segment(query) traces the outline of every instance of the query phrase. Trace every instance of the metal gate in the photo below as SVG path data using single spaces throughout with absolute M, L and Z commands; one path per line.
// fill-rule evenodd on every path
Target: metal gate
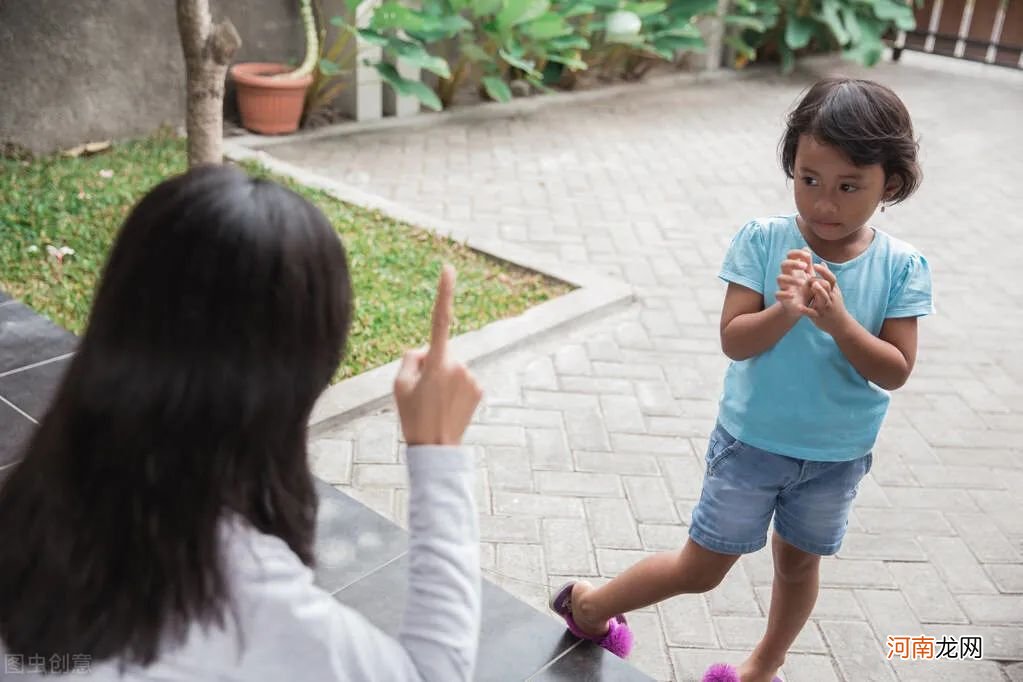
M 915 9 L 917 29 L 899 33 L 894 43 L 894 60 L 898 59 L 904 49 L 1023 69 L 1023 0 L 924 0 L 923 4 Z

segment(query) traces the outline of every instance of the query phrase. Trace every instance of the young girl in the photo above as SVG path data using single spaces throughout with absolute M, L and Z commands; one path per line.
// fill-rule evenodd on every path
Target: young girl
M 680 594 L 705 592 L 717 586 L 740 555 L 764 548 L 772 516 L 775 577 L 766 633 L 747 659 L 736 668 L 720 663 L 707 672 L 705 680 L 770 682 L 783 664 L 788 649 L 810 616 L 818 593 L 820 558 L 839 551 L 858 484 L 872 466 L 871 452 L 889 404 L 889 391 L 904 385 L 913 369 L 917 348 L 917 318 L 932 313 L 930 274 L 926 260 L 911 246 L 867 224 L 878 207 L 908 199 L 918 185 L 917 147 L 909 114 L 900 99 L 887 88 L 869 81 L 834 79 L 815 84 L 790 115 L 781 146 L 782 169 L 795 183 L 796 214 L 751 221 L 734 237 L 719 276 L 728 283 L 721 319 L 721 345 L 732 362 L 726 374 L 717 427 L 710 437 L 701 498 L 693 511 L 689 540 L 681 550 L 650 556 L 599 589 L 578 581 L 565 586 L 551 599 L 551 608 L 565 618 L 573 634 L 597 642 L 622 657 L 628 654 L 633 639 L 622 614 Z
M 474 464 L 470 454 L 457 447 L 481 394 L 470 374 L 446 356 L 454 273 L 447 267 L 440 280 L 429 351 L 407 353 L 394 389 L 405 439 L 411 485 L 408 599 L 400 637 L 392 640 L 312 583 L 317 500 L 307 460 L 306 426 L 313 404 L 338 366 L 346 338 L 352 299 L 345 253 L 326 217 L 297 194 L 229 167 L 205 167 L 161 183 L 139 202 L 120 231 L 98 290 L 89 325 L 52 405 L 0 494 L 0 650 L 14 658 L 43 660 L 52 672 L 73 667 L 92 680 L 352 680 L 469 680 L 475 666 L 480 610 L 477 516 L 473 499 Z

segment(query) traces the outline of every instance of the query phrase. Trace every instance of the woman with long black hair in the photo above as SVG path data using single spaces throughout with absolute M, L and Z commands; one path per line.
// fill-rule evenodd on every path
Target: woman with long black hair
M 478 525 L 472 492 L 475 467 L 469 454 L 457 446 L 481 396 L 467 369 L 446 356 L 455 273 L 446 267 L 440 279 L 429 350 L 408 352 L 394 386 L 410 472 L 410 574 L 407 606 L 400 636 L 392 640 L 312 583 L 317 498 L 307 460 L 306 425 L 315 400 L 327 385 L 343 353 L 353 304 L 345 251 L 325 216 L 295 193 L 232 167 L 203 167 L 159 184 L 135 206 L 117 237 L 97 291 L 89 325 L 52 404 L 0 493 L 0 650 L 10 656 L 41 656 L 55 673 L 71 653 L 89 658 L 89 680 L 465 680 L 473 675 L 479 623 Z

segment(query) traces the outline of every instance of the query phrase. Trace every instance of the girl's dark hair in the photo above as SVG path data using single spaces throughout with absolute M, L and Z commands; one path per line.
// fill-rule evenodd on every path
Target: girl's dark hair
M 222 625 L 232 603 L 220 553 L 220 525 L 227 515 L 238 515 L 260 531 L 283 539 L 304 563 L 311 566 L 317 500 L 306 454 L 306 426 L 313 404 L 339 364 L 348 329 L 352 296 L 344 249 L 326 217 L 302 197 L 270 181 L 251 178 L 237 168 L 203 167 L 161 183 L 143 198 L 128 217 L 109 256 L 84 337 L 51 406 L 0 493 L 0 635 L 8 652 L 26 655 L 80 654 L 146 665 L 154 661 L 164 645 L 180 642 L 191 621 Z
M 908 198 L 917 188 L 923 176 L 917 161 L 918 146 L 909 112 L 898 96 L 890 89 L 873 81 L 835 78 L 822 80 L 811 87 L 788 117 L 787 126 L 780 148 L 782 168 L 788 177 L 793 179 L 796 153 L 800 135 L 810 135 L 820 142 L 838 148 L 857 166 L 881 164 L 887 182 L 894 178 L 897 182 L 888 200 L 892 203 L 898 203 Z

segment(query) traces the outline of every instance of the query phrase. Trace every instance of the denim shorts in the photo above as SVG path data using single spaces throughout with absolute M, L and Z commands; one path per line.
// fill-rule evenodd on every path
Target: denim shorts
M 798 459 L 771 453 L 736 440 L 719 425 L 711 435 L 706 456 L 706 468 L 700 499 L 693 510 L 689 536 L 700 545 L 712 551 L 727 554 L 743 554 L 757 551 L 765 546 L 769 527 L 773 515 L 775 530 L 781 538 L 801 550 L 818 555 L 833 555 L 839 550 L 848 525 L 848 516 L 860 482 L 872 466 L 872 453 L 850 461 L 827 462 Z

